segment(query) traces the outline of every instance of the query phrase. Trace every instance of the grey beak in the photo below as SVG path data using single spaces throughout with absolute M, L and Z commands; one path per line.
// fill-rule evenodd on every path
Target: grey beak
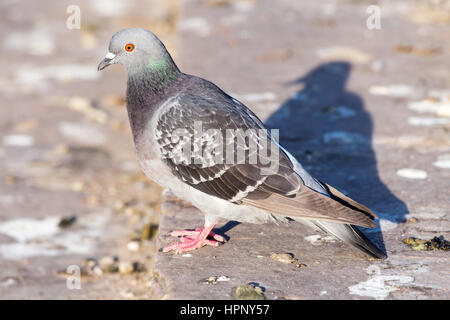
M 99 64 L 98 67 L 98 71 L 102 70 L 108 66 L 112 64 L 116 63 L 115 60 L 116 55 L 110 52 L 108 52 L 104 58 Z

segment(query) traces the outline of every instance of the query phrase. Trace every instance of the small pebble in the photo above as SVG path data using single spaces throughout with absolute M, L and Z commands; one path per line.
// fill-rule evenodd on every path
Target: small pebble
M 85 260 L 86 270 L 87 268 L 87 273 L 92 275 L 93 274 L 97 276 L 100 276 L 104 273 L 103 272 L 95 258 L 88 258 Z
M 99 264 L 102 270 L 105 271 L 111 272 L 111 270 L 116 269 L 118 268 L 113 268 L 111 267 L 116 266 L 118 259 L 117 257 L 109 256 L 105 256 L 99 260 Z
M 291 264 L 296 262 L 299 260 L 295 258 L 294 257 L 292 254 L 288 253 L 272 253 L 270 256 L 271 259 L 277 261 L 287 264 Z
M 134 267 L 132 263 L 127 261 L 128 262 L 123 262 L 119 263 L 119 272 L 122 274 L 130 274 L 134 272 Z
M 158 224 L 149 223 L 149 224 L 144 225 L 141 229 L 141 239 L 144 240 L 151 240 L 157 234 L 159 226 Z
M 114 265 L 110 265 L 105 271 L 111 273 L 115 273 L 119 272 L 119 268 L 115 263 Z
M 97 260 L 94 258 L 87 258 L 85 261 L 85 265 L 91 269 L 95 266 L 97 265 Z
M 236 300 L 265 300 L 265 298 L 262 289 L 251 284 L 247 284 L 245 285 L 240 285 L 236 288 L 235 293 Z
M 66 217 L 62 218 L 58 224 L 58 227 L 63 228 L 67 228 L 73 225 L 76 221 L 76 216 L 69 216 L 71 217 Z
M 94 267 L 93 265 L 92 271 L 95 275 L 100 276 L 104 273 L 103 272 L 101 268 L 97 265 L 95 265 Z
M 127 247 L 127 249 L 131 251 L 136 252 L 140 250 L 141 245 L 140 241 L 135 240 L 131 240 L 133 241 L 128 242 Z
M 132 263 L 134 270 L 134 272 L 145 272 L 147 269 L 145 265 L 144 264 L 137 261 L 136 261 Z

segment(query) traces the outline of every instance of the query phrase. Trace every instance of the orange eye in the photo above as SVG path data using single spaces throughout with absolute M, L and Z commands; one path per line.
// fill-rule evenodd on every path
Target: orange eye
M 125 50 L 129 52 L 133 51 L 134 47 L 134 45 L 130 43 L 125 45 Z

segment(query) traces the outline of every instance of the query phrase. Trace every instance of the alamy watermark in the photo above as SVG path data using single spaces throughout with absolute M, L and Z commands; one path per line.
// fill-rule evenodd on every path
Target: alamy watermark
M 81 270 L 80 266 L 76 265 L 69 265 L 66 270 L 66 273 L 69 275 L 66 280 L 66 285 L 67 289 L 72 290 L 77 290 L 81 289 Z
M 366 21 L 366 27 L 370 30 L 377 30 L 381 29 L 381 10 L 380 6 L 376 5 L 371 5 L 367 7 L 366 12 L 369 16 Z
M 66 20 L 66 25 L 67 29 L 72 30 L 81 28 L 81 10 L 79 6 L 77 5 L 69 5 L 66 10 L 66 13 L 70 15 L 68 17 Z

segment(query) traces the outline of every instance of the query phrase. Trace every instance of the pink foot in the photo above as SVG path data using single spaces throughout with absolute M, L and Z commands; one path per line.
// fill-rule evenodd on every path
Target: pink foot
M 163 248 L 163 252 L 168 252 L 172 250 L 176 250 L 177 255 L 178 254 L 194 250 L 201 247 L 205 245 L 215 246 L 215 247 L 219 246 L 219 242 L 225 242 L 225 239 L 221 236 L 212 232 L 214 225 L 214 224 L 208 226 L 201 229 L 197 228 L 195 231 L 191 230 L 178 230 L 171 232 L 171 236 L 182 236 L 181 240 L 182 242 L 172 244 L 167 246 Z M 206 237 L 211 237 L 216 240 L 210 240 Z

